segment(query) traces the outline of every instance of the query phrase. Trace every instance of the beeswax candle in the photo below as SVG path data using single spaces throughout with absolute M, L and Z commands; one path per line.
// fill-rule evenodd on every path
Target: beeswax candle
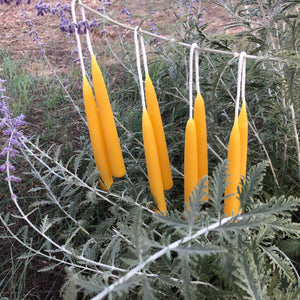
M 151 121 L 148 112 L 144 107 L 142 118 L 142 127 L 144 147 L 147 169 L 147 173 L 148 173 L 150 189 L 153 196 L 157 204 L 159 210 L 165 215 L 167 210 L 164 194 L 163 184 L 160 166 L 156 143 L 153 129 Z
M 102 189 L 108 190 L 113 182 L 111 171 L 109 165 L 107 152 L 105 147 L 103 134 L 95 101 L 93 92 L 89 83 L 85 75 L 83 78 L 83 96 L 86 115 L 90 137 L 91 143 L 96 164 L 98 170 L 101 174 L 100 184 Z
M 166 190 L 170 189 L 173 185 L 173 183 L 170 165 L 167 147 L 161 116 L 156 94 L 153 84 L 150 78 L 148 73 L 146 73 L 145 80 L 145 95 L 146 99 L 147 109 L 152 125 L 154 133 L 156 143 L 163 183 L 164 189 Z
M 114 118 L 111 107 L 105 83 L 100 69 L 95 57 L 92 53 L 91 57 L 92 69 L 92 75 L 95 93 L 101 125 L 102 126 L 105 144 L 107 150 L 110 168 L 113 176 L 116 177 L 123 177 L 126 173 L 123 157 L 116 128 Z
M 184 162 L 184 200 L 187 207 L 189 210 L 189 197 L 192 191 L 195 187 L 198 181 L 198 165 L 197 144 L 196 127 L 194 119 L 190 118 L 186 125 L 185 139 Z
M 241 150 L 240 173 L 241 176 L 246 177 L 247 154 L 248 146 L 248 121 L 246 107 L 246 103 L 245 99 L 242 99 L 242 105 L 240 113 L 238 120 L 239 130 L 240 132 Z
M 198 181 L 205 176 L 208 176 L 208 165 L 207 142 L 207 134 L 206 121 L 205 106 L 204 101 L 199 91 L 195 99 L 194 110 L 194 118 L 196 127 L 197 139 L 198 173 Z M 207 187 L 205 190 L 208 194 L 208 179 L 207 179 L 205 184 Z M 206 196 L 201 199 L 201 201 L 207 200 L 209 198 Z
M 229 176 L 226 181 L 231 183 L 225 188 L 225 196 L 232 194 L 229 198 L 225 199 L 225 203 L 224 212 L 227 217 L 229 217 L 233 214 L 234 215 L 238 215 L 240 208 L 240 202 L 237 197 L 238 197 L 237 189 L 240 181 L 240 173 L 241 151 L 240 147 L 241 143 L 238 122 L 238 117 L 235 117 L 234 125 L 233 126 L 230 137 L 228 149 L 228 154 L 229 166 L 227 172 Z

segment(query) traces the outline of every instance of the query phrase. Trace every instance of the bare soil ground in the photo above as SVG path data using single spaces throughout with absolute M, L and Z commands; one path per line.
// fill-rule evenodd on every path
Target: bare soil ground
M 32 29 L 38 32 L 40 38 L 40 42 L 46 43 L 45 51 L 48 57 L 58 66 L 63 70 L 70 62 L 70 54 L 74 46 L 71 42 L 74 38 L 67 38 L 65 33 L 60 32 L 59 27 L 60 17 L 49 14 L 42 16 L 37 16 L 35 6 L 39 1 L 31 1 L 30 5 L 25 4 L 17 6 L 13 5 L 8 6 L 4 5 L 0 5 L 0 48 L 4 49 L 17 57 L 24 57 L 25 55 L 38 56 L 40 48 L 29 34 Z M 142 25 L 143 29 L 149 30 L 149 14 L 151 11 L 155 11 L 154 20 L 159 31 L 163 35 L 168 36 L 173 33 L 176 18 L 175 14 L 179 14 L 178 6 L 174 0 L 156 0 L 152 1 L 140 0 L 111 0 L 112 4 L 108 12 L 109 16 L 123 23 L 127 24 L 127 15 L 121 12 L 125 6 L 132 15 L 131 20 L 137 24 L 146 17 L 148 18 Z M 224 30 L 223 25 L 229 22 L 230 19 L 226 11 L 211 0 L 202 1 L 200 10 L 204 12 L 202 19 L 202 23 L 209 23 L 209 25 L 205 30 L 205 34 L 217 34 L 218 32 L 229 33 Z M 109 37 L 117 39 L 119 32 L 117 26 L 110 26 L 106 33 Z M 93 41 L 97 43 L 104 39 L 100 29 L 93 32 Z M 99 8 L 101 4 L 95 0 L 85 0 L 84 3 L 95 9 Z M 34 27 L 30 28 L 25 22 L 26 19 L 34 21 Z M 44 1 L 54 7 L 57 2 L 56 0 Z M 96 17 L 89 12 L 87 17 L 91 20 Z M 61 4 L 70 4 L 71 1 L 60 1 Z M 39 62 L 37 62 L 37 66 L 31 65 L 32 68 L 39 68 Z

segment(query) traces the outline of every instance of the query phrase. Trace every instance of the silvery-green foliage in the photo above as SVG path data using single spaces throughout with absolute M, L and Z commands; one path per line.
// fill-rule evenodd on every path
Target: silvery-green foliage
M 274 254 L 276 246 L 272 242 L 277 234 L 278 229 L 281 233 L 297 235 L 299 231 L 299 226 L 286 219 L 290 211 L 297 207 L 297 199 L 282 199 L 272 199 L 267 203 L 261 203 L 255 198 L 256 205 L 252 205 L 253 198 L 244 202 L 249 206 L 246 213 L 202 236 L 180 245 L 145 266 L 144 270 L 125 280 L 114 288 L 113 297 L 128 298 L 135 294 L 146 297 L 153 295 L 158 298 L 166 297 L 175 289 L 183 297 L 197 297 L 207 295 L 220 295 L 223 287 L 207 279 L 213 275 L 222 277 L 227 288 L 222 293 L 233 296 L 247 298 L 270 295 L 270 290 L 266 289 L 274 278 L 270 273 L 279 275 L 287 281 L 296 283 L 295 273 L 289 264 L 284 258 Z M 174 213 L 165 217 L 146 213 L 140 208 L 133 208 L 128 215 L 121 217 L 114 230 L 116 234 L 106 238 L 112 241 L 107 243 L 109 249 L 115 247 L 111 258 L 107 253 L 106 249 L 102 250 L 106 259 L 110 261 L 114 261 L 114 265 L 131 270 L 162 249 L 166 248 L 175 241 L 180 240 L 217 220 L 213 209 L 206 208 L 199 209 L 199 204 L 193 204 L 203 192 L 203 184 L 200 183 L 194 194 L 191 209 L 194 205 L 195 212 L 186 214 Z M 77 280 L 72 277 L 77 286 L 92 294 L 96 291 L 89 287 L 82 278 Z M 254 182 L 260 182 L 260 178 L 264 169 L 259 166 L 255 166 L 252 171 Z M 99 292 L 109 285 L 109 281 L 101 279 L 102 275 L 98 279 L 101 283 Z M 267 251 L 272 252 L 272 269 L 270 269 L 269 258 L 263 254 Z M 254 187 L 260 189 L 246 179 L 245 188 Z M 227 270 L 232 270 L 227 278 L 220 275 Z M 209 270 L 202 267 L 209 261 Z M 156 232 L 146 230 L 145 228 L 155 228 Z M 126 273 L 120 273 L 120 277 L 126 277 Z M 285 225 L 286 221 L 290 224 L 289 228 Z M 221 183 L 213 182 L 217 185 Z
M 112 299 L 130 299 L 134 297 L 154 298 L 161 299 L 175 294 L 183 298 L 214 297 L 225 296 L 243 298 L 275 296 L 269 286 L 275 285 L 274 281 L 281 277 L 282 283 L 279 289 L 291 293 L 290 286 L 297 287 L 297 274 L 290 261 L 281 253 L 275 242 L 278 237 L 284 236 L 291 239 L 299 237 L 300 228 L 298 224 L 292 222 L 292 212 L 297 209 L 299 199 L 291 197 L 273 197 L 261 200 L 260 195 L 263 179 L 267 165 L 263 162 L 251 168 L 241 187 L 240 197 L 244 213 L 226 221 L 223 214 L 223 196 L 221 192 L 225 185 L 227 162 L 220 163 L 209 178 L 211 188 L 208 201 L 199 202 L 205 193 L 204 179 L 200 181 L 191 196 L 190 209 L 170 211 L 166 216 L 151 211 L 147 207 L 130 200 L 130 188 L 122 196 L 112 190 L 108 193 L 98 189 L 98 174 L 90 163 L 89 149 L 84 149 L 73 156 L 67 163 L 63 163 L 57 154 L 55 159 L 51 158 L 50 152 L 23 150 L 24 156 L 31 167 L 31 175 L 36 185 L 29 192 L 34 193 L 36 200 L 21 217 L 27 222 L 27 226 L 23 227 L 15 234 L 15 238 L 21 239 L 29 251 L 25 256 L 42 255 L 49 259 L 49 265 L 39 270 L 46 272 L 62 264 L 67 269 L 68 278 L 61 293 L 65 298 L 77 295 L 85 295 L 89 297 L 103 293 Z M 34 237 L 33 230 L 45 241 L 37 249 L 29 245 Z M 5 217 L 5 224 L 10 224 L 17 215 Z M 39 217 L 41 211 L 44 215 Z

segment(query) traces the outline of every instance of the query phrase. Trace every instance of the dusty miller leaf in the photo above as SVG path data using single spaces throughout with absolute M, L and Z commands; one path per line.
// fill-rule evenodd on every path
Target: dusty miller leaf
M 215 171 L 214 171 L 211 179 L 209 184 L 210 192 L 210 197 L 214 206 L 216 212 L 218 216 L 218 220 L 220 220 L 223 209 L 224 193 L 225 187 L 228 185 L 225 183 L 226 179 L 226 174 L 228 166 L 228 162 L 229 161 L 225 160 L 223 162 L 219 164 Z
M 240 192 L 240 200 L 242 204 L 246 203 L 252 197 L 260 191 L 261 191 L 262 187 L 262 182 L 265 175 L 264 171 L 265 171 L 267 164 L 266 162 L 263 162 L 256 165 L 249 170 L 246 182 L 243 179 L 242 188 Z
M 63 293 L 63 299 L 66 300 L 76 300 L 77 298 L 77 290 L 76 286 L 73 281 L 72 282 L 71 280 L 65 289 Z
M 295 278 L 294 273 L 288 261 L 280 256 L 276 250 L 277 250 L 275 246 L 267 247 L 265 247 L 261 246 L 261 250 L 262 248 L 264 252 L 268 256 L 274 269 L 278 269 L 281 276 L 281 277 L 285 276 L 290 282 L 295 282 Z

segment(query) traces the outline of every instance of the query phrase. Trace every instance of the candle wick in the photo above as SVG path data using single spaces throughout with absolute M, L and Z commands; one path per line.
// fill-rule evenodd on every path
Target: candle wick
M 237 87 L 236 103 L 235 110 L 235 117 L 238 117 L 239 104 L 240 100 L 241 88 L 242 75 L 243 67 L 243 61 L 246 54 L 244 51 L 240 53 L 239 57 L 238 70 Z
M 243 94 L 241 94 L 243 102 L 245 99 L 245 90 L 246 74 L 246 65 L 247 61 L 246 52 L 243 53 L 245 53 L 243 61 L 242 72 L 242 91 L 241 93 Z
M 193 84 L 193 62 L 194 50 L 197 45 L 196 43 L 193 43 L 190 49 L 189 66 L 189 118 L 192 119 L 193 117 L 193 88 L 192 90 Z
M 145 74 L 148 74 L 147 58 L 145 47 L 144 40 L 142 35 L 140 35 L 140 40 L 142 52 L 143 57 L 143 61 Z
M 199 72 L 199 52 L 196 48 L 195 51 L 195 65 L 196 81 L 196 89 L 197 93 L 201 94 L 200 93 L 200 87 Z
M 142 74 L 141 69 L 140 56 L 140 52 L 138 38 L 138 27 L 136 27 L 134 31 L 134 38 L 136 54 L 136 60 L 137 66 L 138 78 L 140 86 L 140 91 L 141 95 L 142 105 L 143 109 L 146 109 L 145 97 L 144 92 Z
M 77 43 L 78 53 L 79 58 L 81 66 L 82 74 L 83 78 L 84 77 L 86 76 L 85 71 L 84 63 L 83 58 L 81 45 L 80 38 L 78 32 L 78 28 L 74 24 L 75 28 L 75 34 Z M 73 23 L 76 24 L 77 24 L 76 17 L 75 5 L 77 0 L 72 0 L 71 7 L 72 19 L 73 17 Z
M 86 34 L 86 38 L 88 49 L 90 53 L 90 55 L 94 55 L 92 46 L 90 37 L 89 30 L 88 26 L 86 26 L 87 29 Z M 84 7 L 81 6 L 81 10 L 82 18 L 83 21 L 87 21 L 86 20 L 85 10 Z

